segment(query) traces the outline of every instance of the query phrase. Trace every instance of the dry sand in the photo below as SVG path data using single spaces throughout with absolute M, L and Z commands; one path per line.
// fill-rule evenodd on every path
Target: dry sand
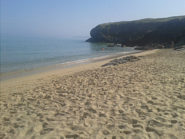
M 0 103 L 0 138 L 4 139 L 8 138 L 19 139 L 35 139 L 42 138 L 46 139 L 81 138 L 93 139 L 95 138 L 100 139 L 104 138 L 111 139 L 145 139 L 149 138 L 158 139 L 174 139 L 178 138 L 181 139 L 185 138 L 185 51 L 176 51 L 168 49 L 169 50 L 157 50 L 134 54 L 139 57 L 139 61 L 125 63 L 116 66 L 100 67 L 104 64 L 109 61 L 107 60 L 90 64 L 82 65 L 68 69 L 58 70 L 27 77 L 1 82 Z

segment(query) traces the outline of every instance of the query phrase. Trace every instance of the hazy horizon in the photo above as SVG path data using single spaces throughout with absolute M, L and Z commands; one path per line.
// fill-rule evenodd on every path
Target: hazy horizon
M 13 1 L 1 0 L 1 22 L 0 20 L 1 28 L 1 36 L 15 36 L 20 37 L 24 36 L 33 37 L 41 37 L 68 38 L 77 36 L 80 37 L 86 37 L 90 36 L 89 33 L 92 28 L 99 24 L 109 22 L 123 21 L 134 20 L 145 18 L 160 18 L 165 17 L 185 15 L 185 1 L 183 0 L 173 1 L 175 0 L 158 0 L 154 1 L 142 0 L 139 1 L 135 0 L 131 1 L 127 0 L 124 1 L 120 0 L 103 0 L 101 1 L 97 0 L 89 1 L 81 0 L 75 1 L 69 0 L 63 1 L 65 0 L 47 1 L 49 0 L 41 1 L 42 0 L 22 1 L 23 0 L 17 1 L 18 0 Z

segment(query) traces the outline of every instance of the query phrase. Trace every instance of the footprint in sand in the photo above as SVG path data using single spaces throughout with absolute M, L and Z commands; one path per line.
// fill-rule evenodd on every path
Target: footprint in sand
M 156 120 L 149 120 L 147 124 L 148 126 L 155 127 L 165 127 L 169 128 L 173 126 L 171 125 L 162 123 Z
M 42 135 L 44 135 L 54 130 L 53 128 L 45 128 L 39 133 Z
M 97 113 L 97 111 L 91 107 L 87 109 L 89 110 L 88 111 L 92 112 L 93 113 Z
M 100 112 L 99 115 L 99 117 L 107 117 L 106 114 Z
M 118 128 L 120 129 L 124 129 L 128 127 L 125 125 L 119 125 Z
M 138 128 L 143 129 L 143 126 L 139 124 L 132 124 L 133 128 Z
M 148 127 L 148 126 L 144 129 L 148 132 L 153 132 L 159 136 L 162 136 L 163 134 L 164 133 L 160 130 L 154 129 L 156 128 Z
M 171 120 L 172 125 L 173 124 L 175 124 L 179 121 L 175 120 Z
M 80 136 L 76 134 L 72 134 L 74 135 L 66 135 L 65 137 L 68 139 L 76 139 Z
M 102 131 L 103 135 L 109 135 L 111 133 L 107 130 L 104 130 Z

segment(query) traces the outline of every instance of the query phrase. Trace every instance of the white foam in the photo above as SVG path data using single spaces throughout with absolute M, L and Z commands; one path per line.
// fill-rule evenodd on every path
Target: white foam
M 88 62 L 90 62 L 95 60 L 99 60 L 111 57 L 111 56 L 115 56 L 121 54 L 127 54 L 136 52 L 138 51 L 131 51 L 129 52 L 122 52 L 111 54 L 104 56 L 100 56 L 91 58 L 83 59 L 72 61 L 70 61 L 62 63 L 56 64 L 59 65 L 67 65 L 78 64 Z

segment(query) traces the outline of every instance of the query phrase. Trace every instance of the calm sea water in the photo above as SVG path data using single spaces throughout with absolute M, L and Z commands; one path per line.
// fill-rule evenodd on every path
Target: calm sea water
M 28 70 L 34 68 L 46 66 L 54 64 L 58 64 L 78 60 L 91 58 L 104 56 L 120 52 L 126 52 L 130 51 L 130 52 L 134 51 L 133 48 L 124 48 L 118 47 L 110 48 L 112 47 L 107 47 L 107 44 L 99 43 L 90 43 L 83 41 L 87 38 L 77 39 L 48 39 L 34 38 L 20 39 L 16 38 L 11 39 L 7 38 L 5 39 L 1 39 L 0 52 L 1 57 L 0 62 L 0 72 L 2 73 L 15 71 L 20 70 Z M 104 50 L 101 49 L 104 48 Z

